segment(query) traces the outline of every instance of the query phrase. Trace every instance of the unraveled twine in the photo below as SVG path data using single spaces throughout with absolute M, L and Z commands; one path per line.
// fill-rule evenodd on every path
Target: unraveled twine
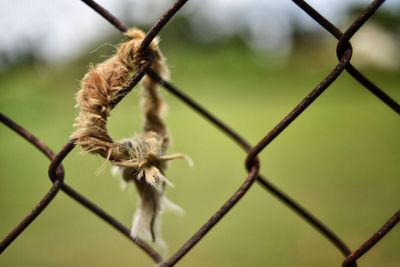
M 77 106 L 81 109 L 74 125 L 76 130 L 71 137 L 86 152 L 99 155 L 108 160 L 114 165 L 121 168 L 123 178 L 126 182 L 130 181 L 134 182 L 141 198 L 141 204 L 134 216 L 131 235 L 156 242 L 161 246 L 165 245 L 160 237 L 159 216 L 163 205 L 175 206 L 164 197 L 165 186 L 170 183 L 164 175 L 168 161 L 173 159 L 186 158 L 183 154 L 164 155 L 169 145 L 169 136 L 162 118 L 162 111 L 164 102 L 159 95 L 157 83 L 147 76 L 143 77 L 142 104 L 144 115 L 144 132 L 119 142 L 114 142 L 107 131 L 107 122 L 113 103 L 119 96 L 137 70 L 150 58 L 152 69 L 164 78 L 168 78 L 168 70 L 166 66 L 164 57 L 158 47 L 158 38 L 152 41 L 147 51 L 147 60 L 138 51 L 145 34 L 141 31 L 134 28 L 125 33 L 129 40 L 120 44 L 112 57 L 90 69 L 81 82 L 81 87 L 76 97 Z

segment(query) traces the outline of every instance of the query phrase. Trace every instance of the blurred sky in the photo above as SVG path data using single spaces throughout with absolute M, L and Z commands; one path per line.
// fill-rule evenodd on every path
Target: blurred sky
M 26 0 L 0 0 L 0 55 L 5 59 L 12 62 L 28 51 L 33 51 L 36 57 L 52 63 L 62 62 L 73 59 L 80 55 L 83 49 L 87 49 L 91 41 L 116 31 L 108 23 L 79 0 L 38 0 L 34 1 Z M 293 25 L 306 29 L 319 29 L 320 27 L 315 23 L 290 1 L 269 0 L 191 0 L 179 14 L 188 18 L 195 37 L 202 41 L 211 41 L 223 37 L 239 34 L 249 40 L 249 45 L 258 50 L 272 51 L 279 54 L 288 54 L 292 46 L 290 41 Z M 171 0 L 101 0 L 97 1 L 118 17 L 141 24 L 152 24 L 160 15 L 172 2 Z M 334 23 L 339 23 L 345 19 L 346 9 L 355 4 L 367 5 L 370 1 L 362 0 L 346 0 L 324 1 L 313 0 L 307 2 Z M 392 0 L 385 3 L 384 8 L 388 10 L 400 7 L 400 1 Z

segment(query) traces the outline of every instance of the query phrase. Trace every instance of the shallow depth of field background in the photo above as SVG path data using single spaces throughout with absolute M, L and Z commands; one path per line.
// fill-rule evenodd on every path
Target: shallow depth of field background
M 308 209 L 342 238 L 354 250 L 399 209 L 400 117 L 344 72 L 321 97 L 260 154 L 262 174 Z M 254 50 L 239 37 L 233 36 L 212 40 L 192 40 L 184 17 L 178 17 L 161 33 L 161 48 L 168 59 L 173 83 L 246 138 L 251 144 L 255 144 L 322 80 L 336 64 L 335 49 L 336 41 L 325 32 L 302 31 L 292 39 L 290 51 L 274 53 L 271 48 Z M 256 183 L 233 210 L 180 262 L 179 266 L 339 266 L 343 257 L 329 242 L 294 213 Z M 183 161 L 172 161 L 166 175 L 176 186 L 167 190 L 168 197 L 186 210 L 184 218 L 166 212 L 163 217 L 163 234 L 172 254 L 232 195 L 246 177 L 243 151 L 222 133 L 166 91 L 161 91 L 169 106 L 166 119 L 173 141 L 169 153 L 182 152 L 191 156 L 195 164 L 192 169 Z M 29 53 L 4 61 L 0 73 L 0 110 L 37 136 L 56 152 L 68 141 L 77 111 L 74 107 L 74 96 L 90 62 L 100 62 L 113 52 L 111 44 L 118 44 L 121 35 L 106 26 L 112 35 L 93 40 L 73 60 L 57 62 Z M 118 232 L 61 192 L 52 203 L 0 257 L 0 266 L 154 266 L 149 257 Z M 0 238 L 4 237 L 34 206 L 51 185 L 47 176 L 48 160 L 38 151 L 4 126 L 0 126 Z M 95 174 L 104 159 L 90 155 L 81 155 L 76 148 L 64 162 L 66 182 L 129 227 L 138 198 L 132 185 L 121 192 L 118 177 L 111 176 L 110 165 L 102 175 Z M 353 60 L 363 73 L 395 99 L 400 102 L 400 71 L 396 59 L 388 63 L 368 59 L 355 47 Z M 141 130 L 141 118 L 139 103 L 139 88 L 135 88 L 113 111 L 109 124 L 111 135 L 117 140 Z M 397 227 L 359 261 L 361 267 L 379 266 L 394 267 L 399 265 L 400 227 Z M 378 39 L 371 39 L 371 53 L 385 50 Z M 399 39 L 398 27 L 384 30 Z M 366 26 L 387 25 L 373 19 Z M 342 21 L 342 30 L 349 23 Z M 81 8 L 93 12 L 82 4 Z M 379 18 L 386 18 L 382 11 Z

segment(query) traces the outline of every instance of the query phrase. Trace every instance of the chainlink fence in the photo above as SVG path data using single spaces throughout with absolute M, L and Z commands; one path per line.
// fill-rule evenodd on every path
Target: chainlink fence
M 339 236 L 289 196 L 273 185 L 259 173 L 259 161 L 257 156 L 330 86 L 341 74 L 345 70 L 357 81 L 395 112 L 400 115 L 400 105 L 353 66 L 350 62 L 352 55 L 351 38 L 378 9 L 384 1 L 380 0 L 373 1 L 344 32 L 342 32 L 303 0 L 292 0 L 295 4 L 338 40 L 336 53 L 337 53 L 338 62 L 334 69 L 297 105 L 272 129 L 253 147 L 244 138 L 171 83 L 164 80 L 160 77 L 150 68 L 151 62 L 144 64 L 137 72 L 123 91 L 115 105 L 126 96 L 144 75 L 148 75 L 166 90 L 186 104 L 223 132 L 245 151 L 247 156 L 245 161 L 248 173 L 242 184 L 220 209 L 212 215 L 208 221 L 171 256 L 165 259 L 144 240 L 130 238 L 130 230 L 121 223 L 66 183 L 64 175 L 63 161 L 75 147 L 73 140 L 68 141 L 62 149 L 56 154 L 42 141 L 4 114 L 0 114 L 1 122 L 21 136 L 49 158 L 50 164 L 48 172 L 52 185 L 46 194 L 25 218 L 1 241 L 0 248 L 1 253 L 33 222 L 56 196 L 61 191 L 77 201 L 129 239 L 153 260 L 159 266 L 172 266 L 179 262 L 226 214 L 247 192 L 250 187 L 256 182 L 268 192 L 276 197 L 285 205 L 312 226 L 341 252 L 344 257 L 342 266 L 357 266 L 357 260 L 376 245 L 400 220 L 400 209 L 362 244 L 352 251 Z M 140 51 L 145 55 L 147 49 L 151 42 L 182 7 L 186 4 L 189 0 L 177 0 L 171 6 L 150 29 L 141 43 Z M 81 0 L 121 32 L 126 32 L 128 27 L 106 9 L 92 0 Z

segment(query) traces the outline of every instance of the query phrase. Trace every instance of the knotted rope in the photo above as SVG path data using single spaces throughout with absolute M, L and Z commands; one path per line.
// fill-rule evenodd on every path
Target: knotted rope
M 164 196 L 165 187 L 168 181 L 164 175 L 168 161 L 173 159 L 186 158 L 183 154 L 164 155 L 169 145 L 169 137 L 165 124 L 162 119 L 162 111 L 164 103 L 159 94 L 157 83 L 147 76 L 143 77 L 142 84 L 143 88 L 141 97 L 144 116 L 144 132 L 129 139 L 125 139 L 120 142 L 114 142 L 107 130 L 107 121 L 114 102 L 125 87 L 134 74 L 146 61 L 138 51 L 145 34 L 137 29 L 131 29 L 125 35 L 131 39 L 118 45 L 115 55 L 103 62 L 95 66 L 91 66 L 81 83 L 81 87 L 76 97 L 77 107 L 81 108 L 74 125 L 76 130 L 71 136 L 77 145 L 81 146 L 83 151 L 93 154 L 97 154 L 108 160 L 114 165 L 121 168 L 124 181 L 134 181 L 141 198 L 141 204 L 134 217 L 131 236 L 150 240 L 164 246 L 159 232 L 159 216 L 163 202 L 173 206 Z M 166 66 L 164 57 L 158 47 L 158 39 L 154 39 L 146 52 L 152 61 L 151 68 L 163 78 L 168 78 L 168 70 Z

